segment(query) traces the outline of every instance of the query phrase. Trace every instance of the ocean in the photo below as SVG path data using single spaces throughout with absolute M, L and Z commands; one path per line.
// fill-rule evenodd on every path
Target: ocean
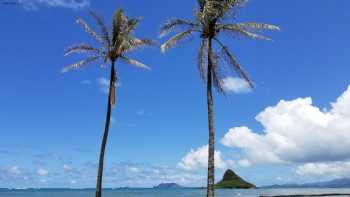
M 103 192 L 103 197 L 205 197 L 206 190 L 202 189 L 172 189 L 168 190 L 156 189 L 117 189 L 113 190 L 107 190 Z M 314 194 L 345 193 L 350 194 L 350 189 L 321 189 L 317 188 L 313 189 L 311 188 L 303 189 L 297 188 L 299 189 L 261 189 L 239 190 L 216 190 L 216 197 L 256 197 L 262 195 L 275 195 L 298 194 Z M 33 190 L 18 190 L 0 191 L 0 197 L 94 197 L 94 191 L 90 189 L 81 189 L 77 190 L 63 189 L 37 189 Z

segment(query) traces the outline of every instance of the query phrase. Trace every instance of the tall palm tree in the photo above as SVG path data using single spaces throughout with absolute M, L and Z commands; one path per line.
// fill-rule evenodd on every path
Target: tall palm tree
M 116 97 L 116 89 L 117 77 L 115 63 L 119 60 L 143 69 L 149 69 L 149 67 L 135 60 L 131 59 L 126 56 L 127 53 L 143 46 L 148 46 L 153 44 L 153 41 L 146 39 L 139 39 L 133 36 L 133 33 L 139 22 L 139 18 L 133 18 L 129 19 L 124 13 L 122 9 L 120 9 L 115 12 L 113 20 L 112 29 L 110 32 L 103 21 L 102 18 L 93 12 L 90 12 L 91 16 L 95 19 L 100 31 L 98 35 L 83 19 L 79 18 L 77 19 L 77 23 L 83 27 L 86 32 L 101 45 L 97 47 L 94 47 L 87 44 L 81 44 L 70 47 L 66 50 L 65 56 L 75 53 L 85 53 L 89 55 L 86 59 L 71 65 L 67 66 L 63 69 L 63 73 L 73 69 L 77 69 L 102 59 L 102 66 L 110 62 L 111 65 L 108 100 L 107 107 L 107 111 L 104 131 L 100 150 L 98 171 L 96 189 L 96 197 L 101 197 L 103 169 L 104 165 L 104 157 L 109 131 L 111 112 L 112 114 L 112 107 L 116 102 L 115 95 Z
M 209 135 L 208 160 L 207 197 L 214 197 L 214 191 L 214 139 L 213 106 L 212 88 L 213 84 L 220 94 L 224 92 L 222 81 L 231 71 L 235 72 L 253 88 L 253 84 L 248 76 L 229 49 L 219 38 L 222 33 L 235 36 L 243 36 L 251 39 L 266 40 L 270 40 L 268 37 L 258 34 L 257 31 L 262 30 L 279 30 L 278 26 L 260 23 L 226 23 L 227 19 L 231 16 L 235 17 L 239 8 L 242 7 L 246 0 L 197 0 L 199 6 L 195 11 L 195 20 L 173 19 L 168 21 L 161 27 L 160 38 L 172 32 L 177 32 L 161 46 L 161 51 L 164 52 L 171 47 L 175 46 L 178 42 L 183 40 L 196 34 L 200 36 L 200 46 L 198 54 L 198 66 L 201 78 L 207 83 L 207 96 L 208 118 Z M 215 49 L 220 49 L 220 53 L 216 53 Z M 219 64 L 222 59 L 225 64 Z M 213 43 L 218 45 L 214 48 Z

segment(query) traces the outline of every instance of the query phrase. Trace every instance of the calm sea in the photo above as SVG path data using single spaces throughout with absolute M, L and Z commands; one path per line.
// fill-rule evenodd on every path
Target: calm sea
M 108 190 L 103 193 L 103 197 L 205 197 L 206 191 L 201 189 L 173 189 L 169 190 L 149 189 L 119 189 L 115 190 Z M 250 190 L 216 190 L 216 197 L 256 197 L 262 195 L 274 195 L 297 194 L 310 194 L 333 193 L 350 193 L 350 189 L 252 189 Z M 94 197 L 94 190 L 59 190 L 51 189 L 49 190 L 20 190 L 4 191 L 0 191 L 0 197 Z

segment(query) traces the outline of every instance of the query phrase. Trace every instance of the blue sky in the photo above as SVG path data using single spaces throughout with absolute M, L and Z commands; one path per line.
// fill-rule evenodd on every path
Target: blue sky
M 231 37 L 224 38 L 253 80 L 257 88 L 249 93 L 230 93 L 225 97 L 215 93 L 215 123 L 218 155 L 221 167 L 217 171 L 217 180 L 226 168 L 232 168 L 243 177 L 258 185 L 327 179 L 350 175 L 350 146 L 347 142 L 350 118 L 346 107 L 349 102 L 349 52 L 350 14 L 347 9 L 350 5 L 350 1 L 342 0 L 306 1 L 251 0 L 241 11 L 236 21 L 248 21 L 264 22 L 279 25 L 283 31 L 266 34 L 274 38 L 274 42 L 256 41 Z M 129 16 L 141 16 L 143 20 L 136 32 L 137 36 L 157 39 L 160 25 L 171 17 L 190 18 L 197 1 L 180 0 L 176 1 L 129 1 L 125 0 L 105 1 L 52 1 L 22 0 L 26 8 L 4 6 L 0 7 L 1 38 L 0 87 L 1 91 L 0 102 L 0 187 L 94 187 L 96 164 L 105 116 L 106 98 L 104 91 L 104 77 L 108 77 L 108 69 L 102 69 L 96 64 L 81 70 L 63 74 L 59 73 L 63 66 L 72 63 L 82 57 L 63 57 L 64 49 L 73 44 L 83 42 L 95 44 L 89 37 L 74 21 L 79 16 L 94 24 L 87 12 L 90 8 L 100 13 L 108 24 L 115 9 L 123 7 Z M 176 182 L 186 185 L 204 186 L 206 174 L 202 153 L 207 143 L 207 121 L 205 89 L 196 68 L 196 52 L 199 46 L 198 38 L 171 50 L 166 54 L 161 54 L 158 48 L 144 49 L 130 55 L 152 67 L 152 71 L 139 70 L 118 62 L 118 68 L 121 84 L 117 91 L 117 105 L 113 112 L 113 118 L 106 158 L 106 174 L 105 185 L 109 187 L 130 186 L 150 186 L 163 182 Z

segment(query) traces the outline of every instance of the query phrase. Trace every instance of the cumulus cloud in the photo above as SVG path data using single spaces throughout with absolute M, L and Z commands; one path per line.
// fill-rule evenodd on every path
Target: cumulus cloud
M 133 173 L 139 173 L 141 171 L 138 167 L 128 166 L 127 168 L 128 172 Z
M 45 169 L 41 168 L 40 167 L 37 171 L 37 174 L 40 176 L 47 176 L 49 172 Z
M 185 155 L 177 165 L 181 168 L 187 170 L 191 171 L 192 170 L 197 170 L 202 168 L 206 168 L 208 163 L 208 145 L 206 145 L 193 150 L 193 149 Z M 215 167 L 221 169 L 227 168 L 227 166 L 231 164 L 232 161 L 227 161 L 223 160 L 222 156 L 220 151 L 215 151 L 214 157 L 215 163 Z
M 9 168 L 8 171 L 10 174 L 15 175 L 20 175 L 21 173 L 21 172 L 18 166 L 13 166 Z
M 226 92 L 232 92 L 237 94 L 242 93 L 247 93 L 251 92 L 251 89 L 248 83 L 244 80 L 240 78 L 236 77 L 227 77 L 222 80 L 222 84 L 223 88 Z
M 246 159 L 242 159 L 237 162 L 239 166 L 244 167 L 250 167 L 251 165 L 250 161 Z
M 63 173 L 62 170 L 58 170 L 58 171 L 53 168 L 49 169 L 39 168 L 34 168 L 36 167 L 31 168 L 19 167 L 16 164 L 15 166 L 5 167 L 0 167 L 0 186 L 7 188 L 25 188 L 32 187 L 30 188 L 47 187 L 65 187 L 69 186 L 69 180 L 75 180 L 75 178 L 79 179 L 79 186 L 85 187 L 92 186 L 94 181 L 95 177 L 90 174 L 95 174 L 90 170 L 86 171 L 84 168 L 84 174 L 80 174 L 72 172 L 73 173 Z M 54 160 L 53 163 L 57 163 Z M 95 172 L 95 169 L 92 171 Z
M 335 161 L 342 161 L 350 159 L 350 86 L 331 106 L 330 110 L 323 110 L 313 105 L 311 98 L 300 98 L 289 101 L 282 100 L 275 106 L 268 107 L 262 112 L 256 116 L 256 120 L 262 124 L 264 130 L 258 133 L 253 131 L 247 127 L 238 127 L 230 129 L 222 140 L 222 144 L 229 147 L 238 148 L 242 149 L 246 154 L 246 159 L 250 162 L 288 163 L 292 162 L 309 163 L 317 163 Z M 303 172 L 303 166 L 298 172 Z
M 75 180 L 71 180 L 70 183 L 72 185 L 76 184 L 78 182 Z
M 39 8 L 40 7 L 59 7 L 73 9 L 81 9 L 90 6 L 90 0 L 18 0 L 18 3 L 22 5 L 27 9 L 31 10 L 35 10 Z
M 45 165 L 49 168 L 20 168 L 17 166 L 10 166 L 4 167 L 0 166 L 0 185 L 7 188 L 20 187 L 66 187 L 89 188 L 94 186 L 96 179 L 96 175 L 97 163 L 86 162 L 78 167 L 73 167 L 67 164 L 63 165 L 59 168 L 49 165 Z M 201 186 L 205 185 L 206 181 L 205 173 L 193 171 L 189 171 L 173 166 L 155 165 L 142 163 L 121 162 L 117 163 L 108 163 L 105 167 L 104 185 L 111 188 L 118 187 L 124 187 L 128 186 L 137 187 L 151 187 L 166 182 L 175 182 L 184 186 Z M 56 161 L 51 161 L 55 164 L 56 164 Z
M 131 163 L 127 163 L 116 163 L 112 166 L 106 169 L 106 174 L 105 179 L 107 186 L 111 183 L 114 188 L 116 182 L 121 186 L 146 187 L 151 187 L 160 183 L 169 182 L 175 182 L 181 185 L 188 186 L 195 186 L 204 185 L 207 177 L 180 168 L 165 166 L 156 166 L 147 164 Z
M 63 170 L 66 172 L 70 172 L 74 169 L 72 167 L 66 164 L 63 165 Z
M 316 163 L 309 163 L 298 166 L 296 170 L 296 173 L 301 176 L 323 177 L 337 177 L 337 178 L 350 176 L 350 161 L 345 161 L 343 162 L 336 162 Z

